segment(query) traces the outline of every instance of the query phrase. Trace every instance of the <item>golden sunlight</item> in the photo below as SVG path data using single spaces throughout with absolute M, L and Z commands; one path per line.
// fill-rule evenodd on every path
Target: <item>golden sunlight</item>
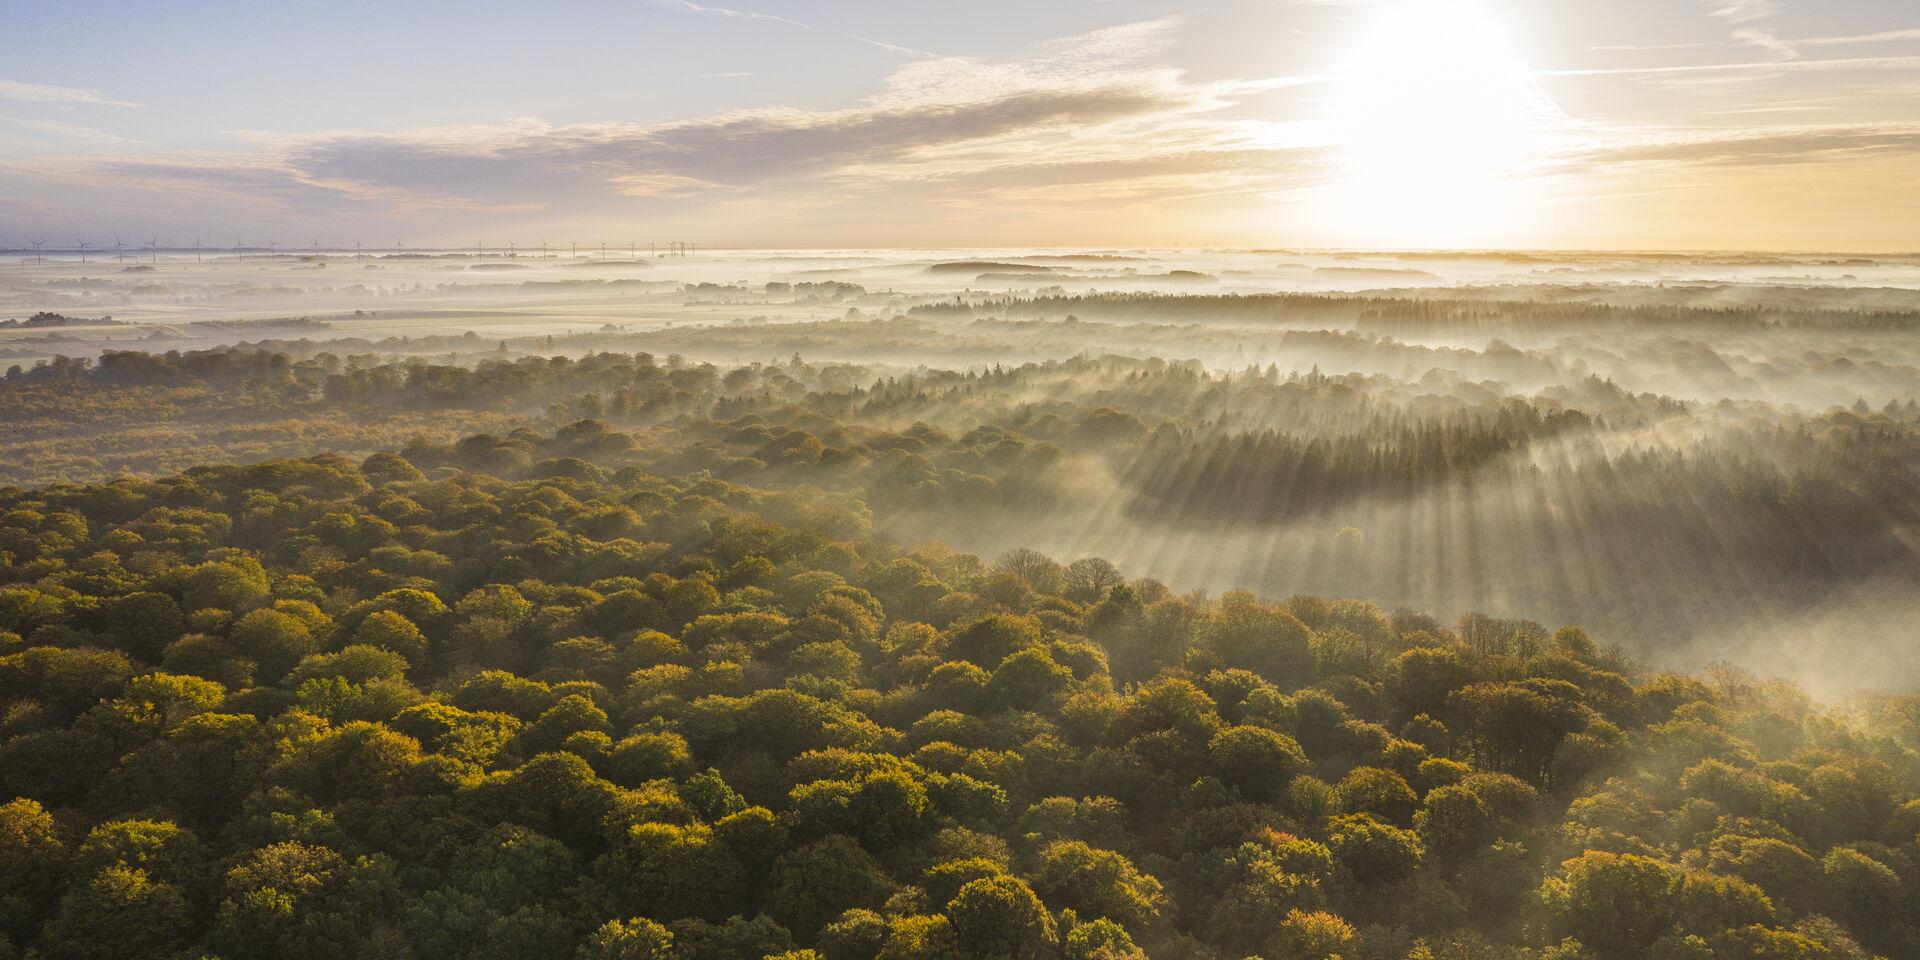
M 1337 151 L 1338 177 L 1321 195 L 1329 230 L 1368 245 L 1461 247 L 1510 242 L 1525 231 L 1533 206 L 1524 174 L 1538 163 L 1558 111 L 1531 81 L 1528 69 L 1508 45 L 1504 27 L 1471 0 L 1411 0 L 1380 7 L 1334 71 L 1330 132 Z

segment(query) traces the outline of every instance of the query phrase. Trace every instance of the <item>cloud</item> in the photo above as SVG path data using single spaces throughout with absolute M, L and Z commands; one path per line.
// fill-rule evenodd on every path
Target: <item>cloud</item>
M 1307 125 L 1272 123 L 1265 93 L 1325 79 L 1299 76 L 1199 83 L 1160 63 L 1177 18 L 1121 25 L 1039 45 L 1024 57 L 1005 59 L 927 56 L 896 66 L 877 93 L 841 109 L 754 108 L 670 122 L 555 123 L 525 117 L 494 124 L 379 132 L 346 130 L 293 135 L 234 131 L 250 148 L 230 154 L 96 160 L 42 173 L 78 193 L 90 179 L 199 211 L 245 209 L 244 219 L 263 224 L 333 218 L 336 223 L 413 219 L 450 232 L 644 218 L 649 222 L 743 223 L 813 235 L 836 224 L 861 224 L 907 238 L 909 225 L 1016 222 L 1038 210 L 1102 212 L 1172 203 L 1261 203 L 1302 176 L 1325 176 L 1323 158 L 1296 142 Z M 893 224 L 905 209 L 916 216 Z
M 1893 56 L 1814 60 L 1758 61 L 1668 66 L 1543 70 L 1535 72 L 1541 76 L 1619 76 L 1720 72 L 1767 71 L 1920 70 L 1920 56 Z
M 804 28 L 808 28 L 808 24 L 780 16 L 720 7 L 702 5 L 686 0 L 645 0 L 649 5 L 661 9 L 697 15 L 745 21 L 766 21 Z
M 1908 28 L 1883 31 L 1865 34 L 1808 38 L 1793 42 L 1804 45 L 1836 45 L 1887 42 L 1916 39 L 1920 39 L 1920 28 Z
M 95 91 L 77 88 L 0 79 L 0 100 L 43 103 L 60 103 L 98 105 L 121 107 L 139 107 L 139 103 L 103 97 Z
M 918 57 L 938 57 L 942 55 L 924 50 L 861 36 L 850 34 L 851 39 L 861 43 L 891 52 Z
M 1737 24 L 1751 23 L 1771 18 L 1779 12 L 1779 3 L 1775 0 L 1708 0 L 1712 8 L 1710 12 L 1712 16 Z
M 0 116 L 0 121 L 21 128 L 51 135 L 62 141 L 81 143 L 100 148 L 122 148 L 138 146 L 139 141 L 110 133 L 92 127 L 57 121 Z
M 1029 134 L 1046 127 L 1096 124 L 1139 113 L 1174 109 L 1182 104 L 1169 91 L 1125 83 L 1098 83 L 1075 88 L 1002 88 L 993 96 L 966 103 L 922 101 L 830 112 L 759 110 L 660 125 L 596 124 L 504 129 L 493 143 L 447 142 L 415 136 L 338 137 L 299 146 L 288 155 L 290 165 L 318 179 L 394 189 L 421 196 L 538 198 L 642 174 L 674 174 L 717 184 L 743 185 L 811 178 L 850 165 L 902 160 L 917 151 L 972 141 Z
M 1920 28 L 1907 28 L 1852 35 L 1796 38 L 1778 38 L 1769 31 L 1734 31 L 1733 36 L 1743 42 L 1751 43 L 1762 37 L 1766 40 L 1793 49 L 1804 46 L 1819 46 L 1865 44 L 1920 39 Z M 1724 41 L 1696 41 L 1658 44 L 1616 44 L 1594 45 L 1587 48 L 1596 51 L 1664 51 L 1698 49 L 1725 48 L 1740 45 Z
M 1779 0 L 1707 0 L 1711 6 L 1711 15 L 1736 26 L 1731 35 L 1734 40 L 1765 49 L 1784 59 L 1792 59 L 1798 56 L 1797 50 L 1790 44 L 1779 39 L 1772 28 L 1763 24 L 1779 13 Z
M 1780 39 L 1770 30 L 1759 28 L 1741 28 L 1733 31 L 1732 35 L 1734 39 L 1772 52 L 1783 59 L 1792 59 L 1798 56 L 1798 51 L 1792 43 Z
M 1722 41 L 1701 41 L 1661 44 L 1610 44 L 1589 46 L 1588 49 L 1596 51 L 1663 51 L 1710 48 L 1723 48 L 1731 45 Z
M 1863 124 L 1859 125 L 1823 125 L 1701 132 L 1676 132 L 1628 143 L 1619 143 L 1594 149 L 1582 154 L 1579 160 L 1594 164 L 1668 162 L 1723 166 L 1756 166 L 1819 161 L 1887 154 L 1920 154 L 1920 124 Z
M 356 200 L 350 193 L 312 183 L 298 172 L 283 167 L 263 165 L 246 157 L 173 160 L 113 160 L 100 162 L 97 168 L 112 175 L 117 188 L 138 187 L 175 193 L 183 192 L 251 203 L 263 212 L 338 211 Z
M 1031 57 L 1004 62 L 940 56 L 901 65 L 880 92 L 862 103 L 842 110 L 755 109 L 667 123 L 608 122 L 555 125 L 529 119 L 489 126 L 436 128 L 397 134 L 342 132 L 267 140 L 278 156 L 242 171 L 226 164 L 185 163 L 176 175 L 194 185 L 224 180 L 237 190 L 262 190 L 283 201 L 306 190 L 332 190 L 360 201 L 477 209 L 532 207 L 566 211 L 620 199 L 681 200 L 758 189 L 874 190 L 935 176 L 943 163 L 960 151 L 992 153 L 994 163 L 1068 162 L 1096 157 L 1112 140 L 1093 132 L 1127 123 L 1164 126 L 1228 106 L 1212 87 L 1187 83 L 1176 70 L 1143 65 L 1142 60 L 1162 48 L 1175 21 L 1161 20 L 1115 27 L 1047 44 Z M 143 177 L 167 177 L 165 163 L 149 163 L 129 170 Z M 1227 132 L 1202 124 L 1203 135 L 1225 144 Z M 1126 140 L 1126 151 L 1140 153 L 1137 141 Z M 257 171 L 279 171 L 262 180 Z

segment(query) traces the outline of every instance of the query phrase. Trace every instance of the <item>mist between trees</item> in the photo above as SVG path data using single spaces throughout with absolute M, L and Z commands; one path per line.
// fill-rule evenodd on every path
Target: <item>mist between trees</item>
M 238 349 L 179 354 L 110 353 L 93 365 L 60 362 L 0 382 L 9 434 L 2 474 L 38 479 L 180 469 L 209 460 L 397 449 L 425 468 L 523 469 L 536 460 L 526 429 L 595 436 L 583 454 L 599 471 L 634 466 L 665 476 L 702 472 L 733 483 L 852 492 L 865 502 L 879 531 L 903 543 L 934 539 L 988 555 L 1023 546 L 1062 556 L 1099 555 L 1177 587 L 1353 595 L 1453 616 L 1470 612 L 1580 624 L 1661 664 L 1688 666 L 1733 656 L 1758 672 L 1793 676 L 1832 696 L 1864 683 L 1891 689 L 1914 680 L 1913 593 L 1918 407 L 1898 400 L 1809 411 L 1752 401 L 1703 403 L 1629 389 L 1587 372 L 1528 394 L 1432 368 L 1416 377 L 1281 371 L 1276 365 L 1213 372 L 1195 363 L 1092 357 L 966 371 L 788 360 L 732 368 L 640 353 L 482 360 L 471 365 L 334 354 L 309 344 L 289 352 Z M 1518 366 L 1538 360 L 1486 351 L 1452 359 Z M 1352 350 L 1398 354 L 1410 347 L 1359 340 Z
M 845 317 L 591 332 L 357 336 L 53 360 L 1 378 L 0 507 L 0 800 L 0 919 L 0 957 L 175 958 L 467 957 L 1154 960 L 1593 960 L 1901 957 L 1920 950 L 1920 700 L 1915 697 L 1920 360 L 1910 303 L 1866 290 L 1756 307 L 1736 291 L 1615 291 L 1612 305 L 1579 304 L 1580 287 L 1381 296 L 966 295 L 883 303 L 850 282 L 827 291 Z M 792 296 L 708 283 L 678 296 Z
M 1920 809 L 1920 699 L 1876 697 L 1841 713 L 1729 664 L 1696 678 L 1651 671 L 1582 630 L 1474 615 L 1452 623 L 1363 601 L 1179 593 L 1090 557 L 1064 564 L 1027 549 L 984 561 L 936 544 L 905 549 L 876 532 L 882 509 L 847 491 L 722 479 L 714 469 L 664 477 L 632 461 L 675 429 L 707 438 L 656 456 L 715 460 L 763 425 L 687 420 L 628 436 L 593 421 L 378 454 L 199 467 L 171 477 L 8 491 L 0 611 L 0 791 L 19 798 L 0 808 L 0 949 L 51 956 L 877 958 L 1595 957 L 1865 957 L 1913 950 Z M 978 475 L 935 467 L 891 496 L 946 483 L 986 495 Z M 759 449 L 808 449 L 815 466 L 835 449 L 787 430 Z M 1025 462 L 1036 454 L 1005 438 L 960 449 Z

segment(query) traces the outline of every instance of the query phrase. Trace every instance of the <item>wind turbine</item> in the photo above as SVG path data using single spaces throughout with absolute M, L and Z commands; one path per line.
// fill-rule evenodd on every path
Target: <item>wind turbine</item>
M 150 263 L 157 263 L 157 236 L 151 238 L 148 245 L 150 252 Z
M 658 255 L 656 249 L 656 243 L 650 242 L 649 246 L 650 252 L 650 259 L 658 259 Z
M 477 257 L 484 258 L 485 253 L 484 240 L 480 239 L 476 241 Z
M 88 262 L 86 256 L 86 250 L 89 244 L 83 240 L 76 240 L 81 255 L 82 263 L 84 264 Z
M 356 259 L 361 257 L 362 245 L 361 241 L 357 238 L 355 242 Z
M 40 251 L 46 240 L 35 240 L 31 241 L 36 250 L 35 263 L 43 263 L 43 258 Z
M 277 242 L 270 238 L 267 243 L 270 253 L 270 261 L 277 260 Z
M 510 259 L 516 256 L 516 252 L 515 242 L 510 239 L 507 243 L 509 250 L 508 256 Z
M 234 251 L 236 259 L 244 261 L 243 243 L 240 238 L 236 238 L 234 246 Z
M 577 259 L 577 242 L 570 242 L 571 254 L 571 259 Z
M 548 243 L 543 237 L 543 239 L 540 245 L 541 254 L 542 260 L 548 257 Z
M 116 262 L 124 262 L 123 244 L 117 235 L 114 246 L 116 251 Z
M 197 236 L 193 246 L 196 256 L 196 263 L 200 263 L 202 256 L 201 252 L 202 248 L 202 244 L 199 238 Z
M 311 241 L 311 249 L 313 256 L 318 257 L 320 246 L 316 238 Z

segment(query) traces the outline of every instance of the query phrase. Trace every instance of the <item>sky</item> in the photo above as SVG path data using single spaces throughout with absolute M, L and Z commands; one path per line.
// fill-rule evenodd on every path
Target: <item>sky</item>
M 496 0 L 89 0 L 0 0 L 0 246 L 131 243 L 452 246 L 691 241 L 706 247 L 1281 247 L 1920 251 L 1920 6 L 1909 0 L 1042 0 L 956 3 L 913 0 L 577 0 L 559 5 Z

